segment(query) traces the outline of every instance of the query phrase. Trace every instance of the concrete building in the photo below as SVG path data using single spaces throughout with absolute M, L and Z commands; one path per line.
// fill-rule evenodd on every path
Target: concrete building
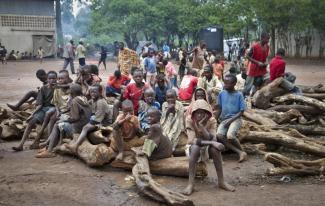
M 11 50 L 19 51 L 20 53 L 25 52 L 36 54 L 39 47 L 41 46 L 45 52 L 45 56 L 51 56 L 55 55 L 55 39 L 56 35 L 55 24 L 55 15 L 54 0 L 0 0 L 0 43 L 5 46 L 9 54 Z

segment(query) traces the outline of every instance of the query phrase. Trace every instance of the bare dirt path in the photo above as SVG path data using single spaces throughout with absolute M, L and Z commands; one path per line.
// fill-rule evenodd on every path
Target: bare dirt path
M 138 194 L 136 189 L 132 182 L 125 180 L 131 173 L 106 166 L 99 169 L 90 168 L 86 166 L 79 160 L 72 157 L 60 156 L 50 159 L 38 159 L 34 158 L 36 151 L 27 150 L 15 154 L 10 148 L 18 142 L 0 143 L 0 205 L 115 205 L 159 205 Z M 210 205 L 239 205 L 243 206 L 262 205 L 268 206 L 275 205 L 304 205 L 308 206 L 324 205 L 325 199 L 325 178 L 314 177 L 310 178 L 295 178 L 289 183 L 279 182 L 280 177 L 274 177 L 270 178 L 263 175 L 269 164 L 265 162 L 258 156 L 251 156 L 249 160 L 242 164 L 237 164 L 235 155 L 229 154 L 224 154 L 224 171 L 227 181 L 236 186 L 237 191 L 233 193 L 225 192 L 215 187 L 216 175 L 211 163 L 209 163 L 209 177 L 197 180 L 197 191 L 191 197 L 197 205 L 205 206 Z M 47 70 L 61 70 L 63 61 L 45 61 L 42 65 L 38 62 L 10 62 L 6 65 L 0 65 L 0 107 L 9 102 L 14 104 L 24 93 L 41 85 L 35 77 L 35 71 L 40 68 Z M 325 63 L 308 64 L 291 62 L 288 66 L 287 70 L 297 74 L 297 84 L 312 85 L 319 83 L 325 83 Z M 180 191 L 186 186 L 187 178 L 157 177 L 158 182 L 170 188 Z M 108 65 L 109 70 L 104 72 L 102 67 L 99 74 L 105 84 L 108 74 L 114 70 L 116 64 L 111 61 Z M 29 147 L 30 142 L 25 145 Z

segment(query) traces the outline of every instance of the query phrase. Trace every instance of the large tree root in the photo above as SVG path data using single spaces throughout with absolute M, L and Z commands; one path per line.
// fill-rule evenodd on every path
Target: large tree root
M 313 175 L 321 175 L 325 174 L 325 158 L 316 160 L 314 161 L 298 160 L 294 160 L 280 154 L 276 153 L 268 153 L 264 156 L 265 160 L 271 163 L 276 167 L 274 168 L 269 168 L 266 173 L 269 175 L 286 175 L 290 174 L 302 176 Z
M 136 180 L 136 184 L 139 190 L 144 194 L 152 199 L 157 201 L 160 202 L 168 204 L 166 205 L 189 206 L 194 205 L 194 203 L 189 199 L 185 196 L 177 192 L 172 191 L 162 186 L 152 179 L 150 171 L 149 164 L 147 157 L 144 155 L 136 155 L 136 160 L 137 162 L 135 166 L 133 167 L 132 172 Z

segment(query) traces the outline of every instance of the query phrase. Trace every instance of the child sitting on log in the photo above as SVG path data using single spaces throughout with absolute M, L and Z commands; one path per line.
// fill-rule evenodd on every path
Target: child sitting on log
M 164 135 L 168 137 L 171 141 L 173 146 L 173 151 L 174 151 L 179 141 L 179 137 L 181 133 L 184 129 L 184 108 L 181 102 L 177 101 L 177 94 L 175 90 L 173 89 L 169 89 L 166 93 L 166 101 L 162 106 L 162 112 L 161 125 L 163 132 Z
M 67 113 L 69 112 L 68 102 L 70 97 L 70 84 L 72 81 L 67 70 L 61 70 L 58 75 L 56 88 L 55 89 L 53 95 L 52 104 L 56 107 L 47 111 L 41 128 L 38 134 L 33 143 L 30 147 L 30 149 L 38 149 L 39 147 L 39 141 L 42 136 L 44 131 L 47 126 L 49 134 L 52 130 L 54 125 L 57 120 L 63 120 L 67 118 L 68 117 Z M 45 142 L 48 143 L 49 139 Z
M 113 138 L 111 141 L 110 146 L 115 152 L 119 152 L 116 158 L 118 160 L 122 160 L 123 158 L 123 151 L 130 151 L 132 147 L 138 146 L 140 145 L 137 145 L 136 137 L 139 132 L 140 128 L 140 125 L 138 119 L 134 114 L 134 112 L 133 103 L 129 100 L 127 99 L 122 102 L 122 111 L 123 113 L 118 116 L 114 124 L 113 125 Z
M 83 126 L 87 124 L 91 115 L 91 109 L 86 97 L 83 95 L 81 86 L 78 84 L 72 84 L 70 87 L 70 94 L 71 100 L 69 116 L 65 119 L 61 119 L 57 122 L 55 124 L 50 134 L 49 138 L 49 145 L 47 149 L 45 148 L 39 151 L 39 153 L 34 157 L 39 158 L 50 158 L 56 156 L 52 153 L 54 146 L 62 144 L 63 137 L 69 138 L 73 138 L 73 133 L 80 133 L 83 127 Z
M 40 89 L 39 90 L 39 86 L 36 91 L 30 91 L 26 93 L 23 97 L 18 103 L 14 105 L 10 104 L 7 104 L 8 107 L 14 111 L 15 111 L 19 110 L 20 106 L 21 106 L 25 103 L 30 99 L 33 98 L 32 101 L 36 100 Z M 47 76 L 46 72 L 42 69 L 38 69 L 36 73 L 36 77 L 43 83 L 43 86 L 47 84 Z
M 237 77 L 231 74 L 227 74 L 224 79 L 224 89 L 219 95 L 217 101 L 217 105 L 219 108 L 219 114 L 217 114 L 221 122 L 218 128 L 217 132 L 218 140 L 223 143 L 226 147 L 235 152 L 239 155 L 239 162 L 244 162 L 247 158 L 247 154 L 243 150 L 237 137 L 236 136 L 241 126 L 242 122 L 241 117 L 246 107 L 245 103 L 244 98 L 241 92 L 235 90 L 235 86 L 237 82 Z
M 89 133 L 94 131 L 98 129 L 100 125 L 101 126 L 106 126 L 110 124 L 110 118 L 111 114 L 110 113 L 111 111 L 107 102 L 106 99 L 103 98 L 102 93 L 102 88 L 100 85 L 90 86 L 89 91 L 91 98 L 90 102 L 89 102 L 91 107 L 92 115 L 89 122 L 83 127 L 80 135 L 76 141 L 72 143 L 67 145 L 67 148 L 76 154 L 78 149 L 78 148 L 86 138 Z
M 215 118 L 213 117 L 211 108 L 209 104 L 204 100 L 196 100 L 193 106 L 191 116 L 187 116 L 186 121 L 186 130 L 188 138 L 188 143 L 186 151 L 186 154 L 189 158 L 189 182 L 187 188 L 182 192 L 186 195 L 190 195 L 194 189 L 194 181 L 197 162 L 206 161 L 212 157 L 218 178 L 218 183 L 219 187 L 225 190 L 234 192 L 235 188 L 224 181 L 221 152 L 224 148 L 223 144 L 218 142 L 216 136 L 216 128 L 217 122 Z
M 36 124 L 40 124 L 44 121 L 45 113 L 52 108 L 54 108 L 52 101 L 54 90 L 56 83 L 57 77 L 57 73 L 54 71 L 49 71 L 47 75 L 47 84 L 41 87 L 37 97 L 36 104 L 37 106 L 35 110 L 32 114 L 27 120 L 27 126 L 25 130 L 22 138 L 21 141 L 17 147 L 13 147 L 11 148 L 15 151 L 21 151 L 23 150 L 23 146 L 29 135 L 32 129 Z
M 93 73 L 95 73 L 92 69 L 94 65 L 87 65 L 83 67 L 82 67 L 75 82 L 81 85 L 83 90 L 83 92 L 89 100 L 91 98 L 89 94 L 89 89 L 90 87 L 98 84 L 102 81 L 100 77 L 97 75 Z M 98 71 L 98 68 L 97 69 Z
M 155 100 L 155 93 L 153 89 L 151 88 L 147 88 L 144 92 L 144 101 L 142 100 L 139 101 L 139 106 L 138 117 L 142 131 L 147 134 L 149 130 L 150 126 L 150 124 L 148 118 L 148 109 L 152 107 L 157 108 L 159 111 L 160 107 L 160 104 L 156 101 Z
M 164 135 L 163 134 L 160 124 L 161 113 L 160 112 L 157 108 L 152 107 L 148 109 L 148 119 L 150 126 L 150 128 L 147 137 L 144 142 L 142 150 L 139 155 L 145 154 L 148 158 L 150 160 L 156 160 L 171 157 L 172 155 L 172 144 L 170 140 Z
M 205 89 L 198 87 L 200 88 L 196 88 L 193 94 L 192 99 L 190 105 L 186 108 L 186 112 L 185 116 L 191 116 L 192 112 L 192 108 L 194 103 L 195 103 L 195 101 L 200 99 L 204 100 L 208 102 L 208 95 Z
M 164 105 L 163 104 L 166 100 L 166 93 L 169 88 L 171 88 L 171 86 L 165 77 L 165 75 L 161 73 L 156 76 L 156 85 L 154 89 L 156 94 L 156 101 L 158 101 L 160 105 Z

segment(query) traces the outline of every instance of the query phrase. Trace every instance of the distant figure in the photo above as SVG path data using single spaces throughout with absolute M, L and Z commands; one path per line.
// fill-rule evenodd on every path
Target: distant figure
M 7 51 L 4 45 L 3 47 L 0 43 L 0 58 L 2 62 L 2 64 L 7 64 L 6 57 Z
M 85 57 L 86 49 L 84 46 L 84 45 L 83 41 L 79 41 L 79 43 L 76 49 L 77 57 L 79 61 L 79 65 L 82 66 L 86 65 L 85 61 Z
M 70 67 L 72 74 L 75 74 L 74 65 L 74 49 L 73 42 L 74 44 L 73 40 L 70 40 L 69 44 L 68 42 L 67 44 L 64 48 L 63 55 L 64 60 L 64 64 L 63 69 L 66 69 L 69 63 L 70 65 Z
M 105 47 L 103 46 L 101 46 L 101 50 L 100 55 L 101 55 L 98 63 L 98 69 L 100 65 L 102 62 L 106 71 L 106 65 L 107 51 Z
M 170 52 L 170 48 L 167 44 L 166 42 L 163 46 L 163 54 L 165 59 L 168 58 L 169 59 L 171 57 Z
M 128 76 L 130 72 L 131 67 L 136 66 L 137 68 L 140 64 L 140 62 L 137 54 L 135 51 L 128 48 L 125 48 L 125 46 L 123 42 L 120 42 L 119 48 L 118 63 L 118 67 L 120 70 L 122 75 L 124 75 Z
M 42 47 L 39 47 L 38 52 L 37 50 L 38 56 L 39 60 L 40 58 L 40 63 L 44 62 L 43 61 L 43 57 L 45 52 L 44 51 Z

